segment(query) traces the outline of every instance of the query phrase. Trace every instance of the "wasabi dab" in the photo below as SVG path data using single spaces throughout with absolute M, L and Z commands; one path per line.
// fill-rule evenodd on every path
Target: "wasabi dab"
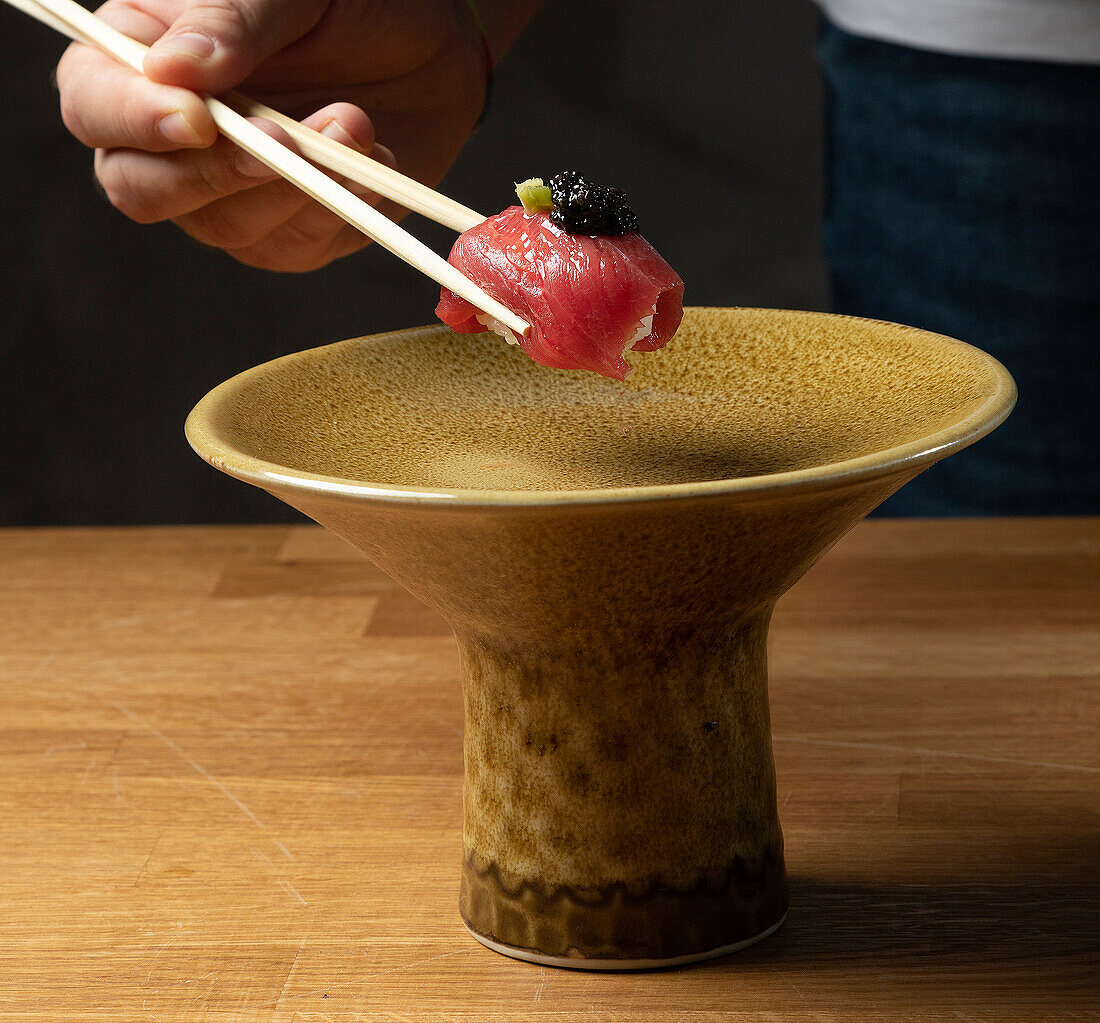
M 516 184 L 516 193 L 522 204 L 526 214 L 549 213 L 553 208 L 553 203 L 549 186 L 545 185 L 542 178 L 535 177 Z

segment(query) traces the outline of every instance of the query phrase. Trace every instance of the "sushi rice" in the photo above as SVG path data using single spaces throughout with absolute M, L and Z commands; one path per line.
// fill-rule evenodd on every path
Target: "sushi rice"
M 476 318 L 479 323 L 501 336 L 511 345 L 519 345 L 519 339 L 514 332 L 499 320 L 490 314 L 482 312 L 477 314 Z M 629 350 L 636 343 L 648 337 L 652 331 L 653 320 L 656 313 L 657 305 L 656 300 L 649 314 L 638 320 L 638 325 L 633 333 L 624 343 L 623 351 Z

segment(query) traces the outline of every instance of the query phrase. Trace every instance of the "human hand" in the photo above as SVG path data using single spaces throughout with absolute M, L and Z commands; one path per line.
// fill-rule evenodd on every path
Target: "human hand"
M 471 14 L 462 0 L 109 0 L 97 13 L 118 30 L 152 46 L 145 60 L 143 77 L 92 47 L 75 44 L 64 53 L 57 72 L 64 123 L 80 141 L 96 149 L 95 172 L 112 204 L 140 224 L 170 219 L 191 236 L 253 266 L 284 271 L 311 270 L 365 246 L 366 237 L 219 135 L 198 91 L 216 95 L 240 84 L 243 91 L 337 140 L 434 186 L 463 146 L 483 106 L 487 82 L 482 44 Z M 398 208 L 353 183 L 344 184 L 394 218 Z M 267 121 L 255 122 L 293 149 L 289 136 Z

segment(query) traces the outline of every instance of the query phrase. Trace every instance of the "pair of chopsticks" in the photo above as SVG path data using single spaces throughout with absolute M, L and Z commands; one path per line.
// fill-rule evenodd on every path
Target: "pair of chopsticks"
M 335 171 L 410 209 L 461 233 L 485 220 L 480 214 L 412 179 L 345 146 L 242 94 L 231 92 L 220 98 L 202 96 L 219 130 L 233 142 L 392 253 L 523 336 L 530 330 L 527 322 L 489 295 L 420 241 L 314 166 L 309 160 Z M 141 74 L 147 46 L 119 32 L 73 0 L 5 0 L 9 4 L 79 42 L 95 46 Z M 278 124 L 291 136 L 304 157 L 289 150 L 247 120 L 248 116 L 260 117 Z

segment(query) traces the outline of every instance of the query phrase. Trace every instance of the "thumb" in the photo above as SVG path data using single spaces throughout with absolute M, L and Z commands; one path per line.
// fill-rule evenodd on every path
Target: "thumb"
M 144 73 L 153 81 L 217 95 L 239 84 L 266 58 L 308 32 L 317 22 L 328 6 L 328 0 L 186 0 L 184 10 L 149 51 L 144 60 Z

